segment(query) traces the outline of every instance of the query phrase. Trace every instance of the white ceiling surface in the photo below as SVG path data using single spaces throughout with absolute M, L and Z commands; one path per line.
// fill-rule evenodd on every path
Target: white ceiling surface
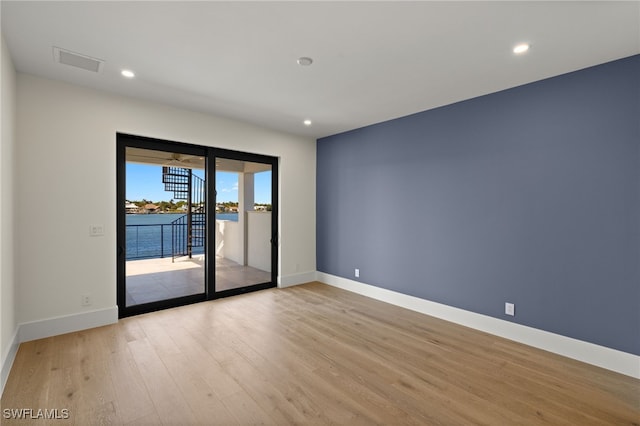
M 126 147 L 126 161 L 132 163 L 158 165 L 194 169 L 205 169 L 205 158 L 200 156 L 183 154 L 170 152 L 131 147 Z M 271 165 L 269 164 L 237 160 L 220 157 L 215 157 L 216 171 L 254 173 L 258 173 L 271 170 Z
M 1 1 L 2 31 L 18 71 L 240 120 L 299 135 L 317 138 L 342 132 L 640 53 L 640 1 L 614 2 L 425 2 L 152 2 L 17 2 Z M 53 45 L 107 61 L 99 74 L 53 62 Z M 532 43 L 529 53 L 519 56 L 512 53 L 513 46 L 520 42 Z M 308 67 L 297 66 L 296 59 L 302 56 L 313 57 L 314 63 Z M 134 70 L 137 78 L 128 81 L 119 74 L 122 67 Z M 314 124 L 306 128 L 301 122 L 308 117 Z

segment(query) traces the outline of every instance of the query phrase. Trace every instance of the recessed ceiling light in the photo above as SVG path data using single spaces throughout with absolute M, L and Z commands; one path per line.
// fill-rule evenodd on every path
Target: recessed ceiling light
M 306 126 L 311 126 L 312 122 L 310 119 L 307 119 L 303 121 L 303 124 Z
M 530 46 L 530 45 L 526 43 L 521 43 L 523 44 L 519 44 L 514 47 L 513 52 L 517 54 L 521 54 L 526 52 L 529 50 Z
M 121 71 L 121 75 L 127 78 L 133 78 L 135 77 L 135 73 L 133 71 L 126 69 L 125 69 Z
M 313 59 L 309 57 L 300 57 L 299 59 L 298 57 L 297 63 L 301 66 L 308 66 L 312 64 L 313 63 Z

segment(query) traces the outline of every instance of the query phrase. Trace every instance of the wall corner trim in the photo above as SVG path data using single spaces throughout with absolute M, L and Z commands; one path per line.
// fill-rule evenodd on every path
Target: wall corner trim
M 23 323 L 19 324 L 19 343 L 53 336 L 107 325 L 117 323 L 118 319 L 118 307 L 113 307 L 45 319 L 31 322 Z
M 635 355 L 541 330 L 453 307 L 344 278 L 321 272 L 317 272 L 317 281 L 388 303 L 478 330 L 521 343 L 636 378 L 640 379 L 640 356 Z
M 316 280 L 316 271 L 310 271 L 308 272 L 298 273 L 279 277 L 277 288 L 284 288 L 293 286 L 314 281 Z
M 19 334 L 19 327 L 17 327 L 12 337 L 8 348 L 5 355 L 3 354 L 1 367 L 0 374 L 0 398 L 4 390 L 5 385 L 7 381 L 17 353 L 19 346 L 19 342 L 18 338 Z

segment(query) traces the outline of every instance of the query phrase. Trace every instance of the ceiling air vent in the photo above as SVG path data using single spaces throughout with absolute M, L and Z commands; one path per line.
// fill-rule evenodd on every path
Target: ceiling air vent
M 59 63 L 72 66 L 96 73 L 101 72 L 104 62 L 103 60 L 98 59 L 63 49 L 54 46 L 53 48 L 54 60 Z

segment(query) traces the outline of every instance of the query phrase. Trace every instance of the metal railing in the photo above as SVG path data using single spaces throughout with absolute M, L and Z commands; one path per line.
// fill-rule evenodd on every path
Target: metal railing
M 188 255 L 186 214 L 173 222 L 168 224 L 148 224 L 126 225 L 126 260 L 135 260 L 157 258 L 172 257 L 174 260 L 176 257 Z M 204 254 L 204 248 L 205 233 L 204 222 L 200 226 L 200 222 L 197 218 L 192 225 L 192 238 L 198 240 L 196 244 L 192 244 L 191 249 L 191 254 Z
M 205 214 L 206 198 L 206 184 L 205 180 L 194 174 L 191 169 L 186 168 L 163 166 L 163 181 L 166 191 L 174 192 L 174 198 L 188 201 L 186 205 L 187 213 L 172 222 L 172 259 L 183 256 L 191 257 L 202 252 L 204 247 L 206 234 L 206 218 Z
M 172 255 L 171 244 L 172 246 L 171 224 L 140 224 L 136 225 L 126 225 L 126 260 L 157 258 L 167 257 Z
M 173 260 L 178 257 L 183 256 L 191 256 L 194 254 L 203 254 L 206 236 L 206 219 L 204 213 L 193 213 L 190 215 L 184 215 L 175 220 L 171 223 L 172 229 L 172 251 L 171 255 Z

